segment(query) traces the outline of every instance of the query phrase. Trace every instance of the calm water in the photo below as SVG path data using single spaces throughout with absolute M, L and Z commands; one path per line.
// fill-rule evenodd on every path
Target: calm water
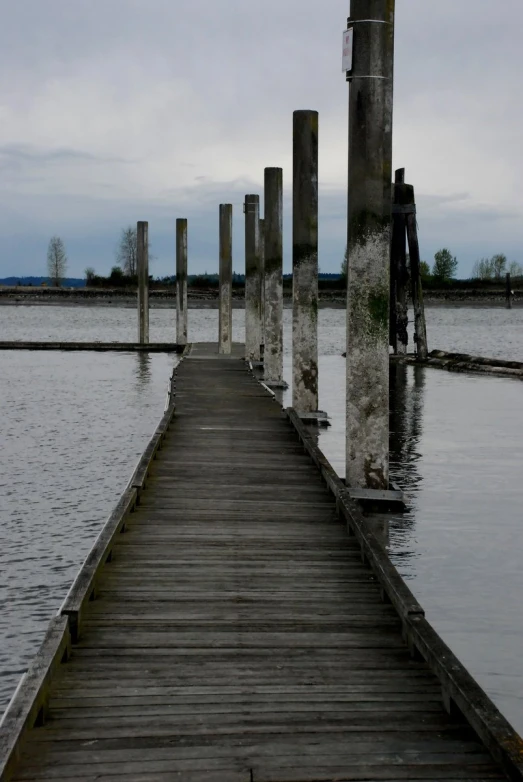
M 55 341 L 66 339 L 73 341 L 134 341 L 137 337 L 137 318 L 135 310 L 125 308 L 79 307 L 0 306 L 0 340 L 28 340 Z M 431 307 L 426 309 L 429 349 L 468 352 L 488 356 L 523 361 L 523 308 L 509 311 L 502 308 Z M 343 310 L 321 309 L 320 314 L 320 355 L 338 355 L 345 351 L 345 316 Z M 195 341 L 217 340 L 218 310 L 189 310 L 189 338 Z M 150 310 L 150 341 L 175 341 L 175 314 L 173 310 Z M 233 339 L 243 342 L 244 314 L 243 310 L 233 310 Z M 290 350 L 292 310 L 284 309 L 284 318 L 286 346 Z
M 0 352 L 1 442 L 0 475 L 0 713 L 42 637 L 49 618 L 59 607 L 79 567 L 129 479 L 142 452 L 163 413 L 169 376 L 177 358 L 173 355 L 58 353 L 21 352 Z
M 519 605 L 523 592 L 521 500 L 520 480 L 523 457 L 522 385 L 519 381 L 449 374 L 441 371 L 399 367 L 393 378 L 391 428 L 391 469 L 394 477 L 407 492 L 411 509 L 401 517 L 391 517 L 388 546 L 392 557 L 424 606 L 430 620 L 519 731 L 523 733 L 523 616 Z M 31 655 L 49 617 L 56 611 L 74 575 L 130 475 L 137 458 L 162 413 L 168 376 L 174 360 L 166 356 L 16 353 L 3 352 L 0 385 L 2 403 L 1 514 L 0 570 L 7 576 L 0 581 L 0 712 Z M 523 309 L 434 308 L 427 311 L 429 348 L 456 350 L 523 361 Z M 100 308 L 0 307 L 1 339 L 134 340 L 136 335 L 136 314 L 133 310 Z M 345 323 L 343 310 L 320 310 L 320 406 L 330 414 L 333 426 L 321 434 L 320 445 L 341 475 L 344 468 L 344 375 Z M 195 341 L 217 339 L 217 311 L 190 310 L 190 338 Z M 174 312 L 151 310 L 151 340 L 165 341 L 175 338 Z M 290 310 L 285 310 L 285 376 L 290 381 Z M 233 310 L 234 339 L 243 340 L 244 312 Z M 290 405 L 290 392 L 283 401 Z

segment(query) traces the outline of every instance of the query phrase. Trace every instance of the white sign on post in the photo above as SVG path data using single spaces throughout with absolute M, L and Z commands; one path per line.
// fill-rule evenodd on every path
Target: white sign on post
M 342 68 L 343 72 L 352 71 L 353 53 L 353 28 L 348 28 L 343 34 L 343 45 Z

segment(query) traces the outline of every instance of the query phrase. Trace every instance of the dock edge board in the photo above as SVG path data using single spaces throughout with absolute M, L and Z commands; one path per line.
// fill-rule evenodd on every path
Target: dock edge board
M 69 658 L 71 646 L 68 617 L 58 616 L 51 619 L 43 641 L 40 647 L 14 693 L 0 723 L 0 782 L 7 782 L 11 777 L 18 762 L 23 743 L 30 729 L 44 723 L 49 695 L 50 683 L 57 668 Z

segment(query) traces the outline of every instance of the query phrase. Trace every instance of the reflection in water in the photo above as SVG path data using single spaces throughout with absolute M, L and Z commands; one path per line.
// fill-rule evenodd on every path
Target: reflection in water
M 134 354 L 135 358 L 135 376 L 137 381 L 136 386 L 136 390 L 139 392 L 143 391 L 147 387 L 151 380 L 151 354 L 147 352 L 137 352 Z
M 420 458 L 420 440 L 422 433 L 423 399 L 424 395 L 425 369 L 419 366 L 411 367 L 399 362 L 392 362 L 390 368 L 389 404 L 390 408 L 390 432 L 389 443 L 390 465 L 390 480 L 406 493 L 407 509 L 404 513 L 386 514 L 388 536 L 383 544 L 389 549 L 393 540 L 397 557 L 405 564 L 418 555 L 409 545 L 415 531 L 415 515 L 412 509 L 416 492 L 422 480 L 418 465 Z M 379 525 L 379 517 L 373 519 L 374 524 Z
M 407 411 L 408 404 L 407 399 L 407 387 L 408 381 L 407 368 L 406 364 L 393 362 L 390 367 L 389 404 L 389 453 L 391 474 L 397 472 L 398 465 L 402 464 L 405 458 L 406 446 L 408 440 L 407 433 L 408 418 Z
M 405 512 L 366 514 L 369 526 L 385 548 L 390 549 L 392 540 L 398 558 L 405 563 L 417 555 L 407 543 L 412 539 L 415 528 L 415 515 L 412 510 L 416 492 L 422 480 L 418 467 L 420 456 L 420 440 L 422 432 L 423 400 L 425 370 L 421 367 L 411 367 L 399 362 L 391 362 L 390 371 L 389 400 L 389 446 L 390 480 L 406 493 L 407 508 Z
M 425 377 L 425 368 L 418 366 L 411 368 L 405 364 L 393 362 L 390 368 L 389 402 L 390 408 L 390 434 L 389 443 L 391 479 L 398 483 L 403 490 L 408 492 L 414 489 L 421 479 L 416 465 L 420 457 L 420 440 L 422 432 L 423 401 Z

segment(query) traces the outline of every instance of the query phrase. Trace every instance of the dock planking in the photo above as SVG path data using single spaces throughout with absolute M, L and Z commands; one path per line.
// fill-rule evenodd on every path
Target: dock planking
M 97 780 L 139 782 L 180 779 L 186 782 L 307 782 L 335 780 L 489 780 L 507 779 L 461 712 L 444 709 L 441 681 L 405 641 L 405 621 L 424 623 L 422 612 L 410 594 L 404 619 L 384 596 L 383 585 L 369 566 L 357 535 L 349 534 L 337 500 L 297 434 L 291 419 L 245 368 L 242 346 L 234 345 L 232 356 L 218 356 L 216 345 L 195 345 L 176 374 L 176 412 L 151 465 L 135 511 L 128 514 L 96 579 L 95 597 L 83 611 L 77 641 L 52 677 L 44 723 L 29 731 L 8 774 L 13 780 Z M 519 779 L 518 769 L 511 769 L 510 778 Z

